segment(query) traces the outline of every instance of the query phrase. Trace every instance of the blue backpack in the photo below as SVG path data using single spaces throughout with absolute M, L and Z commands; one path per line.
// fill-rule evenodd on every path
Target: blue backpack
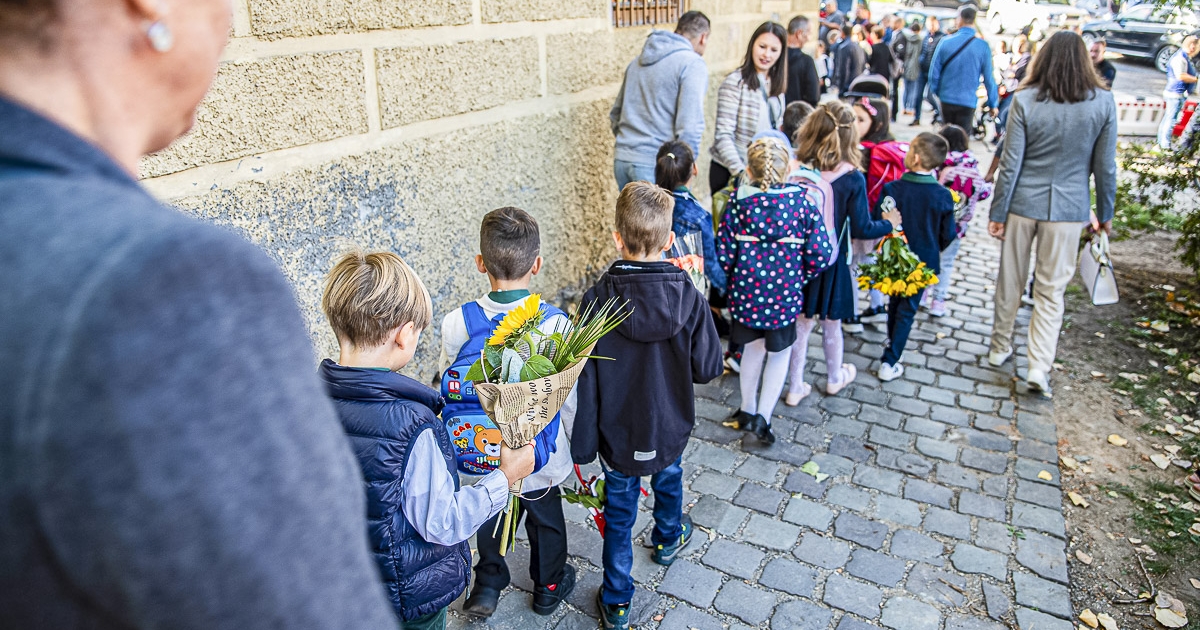
M 501 314 L 490 320 L 477 302 L 472 301 L 461 307 L 469 338 L 463 345 L 450 367 L 442 375 L 441 394 L 447 403 L 442 412 L 442 418 L 455 451 L 459 472 L 472 475 L 484 475 L 496 469 L 500 463 L 501 432 L 480 406 L 473 383 L 464 379 L 471 366 L 480 357 L 487 340 L 505 315 Z M 560 419 L 558 415 L 535 438 L 535 471 L 541 469 L 555 451 Z M 566 314 L 554 306 L 543 304 L 542 309 L 547 318 Z

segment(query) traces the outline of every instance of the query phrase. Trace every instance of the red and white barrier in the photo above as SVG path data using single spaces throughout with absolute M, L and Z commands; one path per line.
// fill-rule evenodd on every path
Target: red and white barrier
M 1116 102 L 1118 121 L 1118 131 L 1119 135 L 1140 136 L 1155 136 L 1162 119 L 1165 114 L 1165 101 L 1157 97 L 1144 98 L 1121 94 L 1114 94 Z

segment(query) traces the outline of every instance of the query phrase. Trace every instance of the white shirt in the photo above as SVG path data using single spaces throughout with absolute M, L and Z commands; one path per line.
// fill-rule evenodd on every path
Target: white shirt
M 570 434 L 572 430 L 577 402 L 577 388 L 572 388 L 560 412 L 560 428 L 555 442 L 556 448 L 545 465 L 539 470 L 525 479 L 522 488 L 522 494 L 536 499 L 539 494 L 532 494 L 561 483 L 573 471 L 573 463 L 570 452 Z M 469 338 L 468 332 L 461 308 L 448 312 L 442 321 L 440 367 L 442 371 L 448 368 Z M 489 320 L 502 313 L 507 313 L 521 304 L 523 299 L 504 304 L 495 301 L 486 296 L 476 300 Z M 565 316 L 555 315 L 546 319 L 538 329 L 545 333 L 551 333 L 557 330 L 566 330 L 570 322 Z M 472 483 L 477 478 L 461 474 L 464 483 Z
M 489 519 L 501 511 L 508 504 L 508 478 L 498 469 L 481 478 L 473 486 L 463 486 L 456 493 L 454 479 L 447 468 L 443 454 L 431 429 L 426 429 L 420 433 L 410 446 L 409 458 L 404 471 L 403 495 L 401 503 L 404 516 L 422 538 L 429 543 L 445 546 L 451 546 L 468 539 Z

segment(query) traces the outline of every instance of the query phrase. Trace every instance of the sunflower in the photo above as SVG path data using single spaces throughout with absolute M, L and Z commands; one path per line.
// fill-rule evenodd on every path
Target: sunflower
M 531 294 L 523 303 L 507 313 L 488 341 L 488 345 L 497 346 L 502 346 L 512 337 L 520 337 L 541 323 L 543 318 L 539 294 Z

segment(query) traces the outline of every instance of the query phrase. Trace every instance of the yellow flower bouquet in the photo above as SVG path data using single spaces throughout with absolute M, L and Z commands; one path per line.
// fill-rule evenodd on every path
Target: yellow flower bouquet
M 618 305 L 614 298 L 598 306 L 590 304 L 572 318 L 570 324 L 547 334 L 539 329 L 546 317 L 539 295 L 533 294 L 505 316 L 485 345 L 480 357 L 470 368 L 463 380 L 475 382 L 475 390 L 484 411 L 495 423 L 506 446 L 515 450 L 529 443 L 555 418 L 578 379 L 586 360 L 592 357 L 590 353 L 599 339 L 617 327 L 630 313 L 624 310 L 628 303 Z M 510 500 L 502 523 L 501 556 L 510 548 L 516 525 L 513 520 L 522 482 L 518 481 L 510 487 Z
M 895 231 L 880 241 L 875 258 L 872 263 L 860 266 L 858 281 L 860 289 L 876 289 L 889 296 L 904 297 L 912 297 L 922 289 L 940 282 L 937 275 L 912 252 L 902 231 Z

